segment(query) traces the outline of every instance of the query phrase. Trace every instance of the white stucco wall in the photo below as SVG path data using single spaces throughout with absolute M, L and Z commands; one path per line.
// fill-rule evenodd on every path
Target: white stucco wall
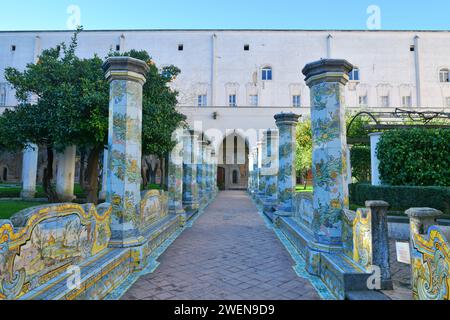
M 446 108 L 446 97 L 450 97 L 450 83 L 440 83 L 438 74 L 441 68 L 450 68 L 450 32 L 382 31 L 278 31 L 261 30 L 247 31 L 202 30 L 196 31 L 182 30 L 162 31 L 95 31 L 83 32 L 79 38 L 78 56 L 91 57 L 94 53 L 104 58 L 110 50 L 121 44 L 121 51 L 133 49 L 145 49 L 151 54 L 158 66 L 173 64 L 181 69 L 181 73 L 172 86 L 180 91 L 179 102 L 181 111 L 187 115 L 190 122 L 202 121 L 204 130 L 211 128 L 221 129 L 225 135 L 225 129 L 266 129 L 275 126 L 273 117 L 275 113 L 292 111 L 306 115 L 309 111 L 309 90 L 304 83 L 301 71 L 305 64 L 327 56 L 327 38 L 331 35 L 330 57 L 347 59 L 360 69 L 360 82 L 347 85 L 346 100 L 349 109 L 358 107 L 359 96 L 367 94 L 369 107 L 375 109 L 381 107 L 381 95 L 390 95 L 390 108 L 401 107 L 401 96 L 411 95 L 413 109 L 417 108 L 417 88 L 420 87 L 421 107 L 437 109 Z M 55 46 L 62 41 L 70 42 L 71 32 L 31 32 L 0 32 L 0 83 L 4 83 L 4 69 L 9 66 L 23 69 L 27 63 L 33 62 L 43 49 Z M 272 66 L 274 80 L 262 82 L 260 70 L 265 66 Z M 209 108 L 191 108 L 197 105 L 197 97 L 201 94 L 207 94 Z M 249 97 L 253 94 L 258 94 L 259 108 L 241 108 L 250 104 Z M 239 108 L 228 108 L 228 94 L 236 94 Z M 302 108 L 291 108 L 293 94 L 301 94 Z M 8 90 L 7 105 L 15 105 L 16 101 L 12 90 Z M 178 44 L 184 44 L 184 51 L 178 51 Z M 250 45 L 250 51 L 244 51 L 244 44 Z M 410 47 L 416 43 L 416 51 L 410 51 Z M 11 45 L 16 45 L 16 52 L 11 51 Z M 211 116 L 217 111 L 217 120 Z

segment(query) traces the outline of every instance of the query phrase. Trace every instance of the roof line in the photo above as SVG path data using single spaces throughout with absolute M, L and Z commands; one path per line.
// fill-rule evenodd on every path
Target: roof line
M 83 30 L 83 32 L 234 32 L 238 31 L 253 32 L 367 32 L 374 33 L 381 32 L 379 33 L 388 32 L 416 32 L 445 33 L 450 32 L 450 30 L 424 30 L 418 29 L 404 30 L 394 29 L 378 30 L 356 29 L 93 29 L 91 30 Z M 73 32 L 76 30 L 0 30 L 0 33 L 58 33 Z

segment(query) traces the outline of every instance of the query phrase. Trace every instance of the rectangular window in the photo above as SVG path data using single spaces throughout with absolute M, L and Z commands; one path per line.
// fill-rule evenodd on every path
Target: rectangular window
M 360 73 L 358 68 L 354 68 L 349 74 L 349 80 L 352 81 L 359 81 L 360 79 Z
M 364 96 L 359 96 L 359 106 L 362 107 L 367 107 L 368 105 L 368 99 L 367 95 L 362 95 Z
M 231 94 L 233 95 L 229 95 L 229 106 L 232 107 L 236 107 L 237 105 L 237 103 L 236 94 Z
M 403 96 L 402 99 L 402 107 L 412 107 L 412 101 L 411 96 Z
M 198 106 L 201 107 L 206 107 L 207 105 L 207 95 L 198 95 Z
M 268 81 L 272 80 L 272 68 L 264 68 L 262 71 L 262 80 L 264 81 Z
M 300 107 L 301 105 L 301 96 L 299 95 L 293 95 L 292 99 L 292 103 L 293 107 Z
M 386 108 L 390 107 L 390 101 L 389 96 L 381 96 L 381 107 Z
M 258 106 L 258 95 L 250 95 L 250 105 L 255 107 Z
M 178 51 L 183 51 L 184 49 L 184 45 L 183 44 L 179 44 L 178 47 Z
M 250 49 L 250 45 L 246 44 L 244 46 L 244 51 L 249 51 Z

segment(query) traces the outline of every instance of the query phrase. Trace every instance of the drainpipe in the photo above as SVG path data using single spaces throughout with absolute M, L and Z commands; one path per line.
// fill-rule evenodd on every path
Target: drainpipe
M 422 106 L 421 93 L 421 76 L 420 55 L 420 38 L 417 34 L 414 38 L 414 43 L 415 63 L 416 83 L 416 91 L 417 103 L 417 107 L 421 107 Z

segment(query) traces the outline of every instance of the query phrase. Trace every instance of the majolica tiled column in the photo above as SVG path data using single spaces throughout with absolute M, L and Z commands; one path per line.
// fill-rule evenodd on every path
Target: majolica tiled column
M 381 138 L 382 134 L 381 132 L 379 132 L 375 133 L 369 134 L 371 147 L 371 181 L 373 186 L 380 186 L 381 182 L 379 168 L 380 163 L 378 158 L 377 151 L 378 144 Z
M 205 205 L 208 201 L 208 193 L 207 189 L 208 181 L 208 166 L 207 151 L 209 143 L 209 141 L 203 140 L 202 143 L 202 162 L 201 160 L 202 166 L 202 175 L 201 188 L 203 193 L 203 197 L 202 201 Z
M 349 62 L 342 60 L 327 59 L 311 63 L 305 66 L 303 72 L 306 77 L 305 81 L 311 91 L 311 115 L 313 138 L 313 173 L 314 195 L 313 208 L 314 206 L 313 229 L 315 241 L 322 245 L 342 245 L 342 215 L 343 209 L 348 209 L 349 203 L 347 177 L 347 148 L 344 95 L 345 85 L 348 81 L 348 73 L 354 68 Z
M 208 202 L 213 192 L 213 172 L 212 157 L 213 147 L 209 144 L 206 149 L 206 167 L 207 171 L 206 176 L 206 191 L 208 199 Z
M 253 161 L 253 156 L 252 152 L 249 152 L 248 159 L 248 168 L 249 172 L 248 187 L 248 192 L 251 193 L 253 192 L 253 165 L 254 159 Z
M 110 86 L 109 127 L 109 150 L 107 188 L 107 202 L 111 203 L 113 208 L 111 228 L 112 234 L 110 245 L 123 247 L 140 245 L 144 239 L 140 236 L 139 227 L 139 208 L 141 197 L 141 153 L 142 105 L 142 88 L 149 70 L 148 65 L 143 61 L 127 57 L 111 57 L 104 63 L 103 68 Z
M 263 175 L 263 169 L 262 171 L 263 163 L 263 149 L 264 143 L 261 139 L 261 141 L 258 141 L 258 148 L 257 146 L 258 154 L 258 187 L 257 198 L 260 199 L 264 196 L 265 192 L 265 178 Z
M 213 147 L 213 149 L 211 154 L 212 160 L 212 191 L 214 196 L 218 193 L 217 176 L 217 171 L 218 161 L 216 152 Z
M 175 131 L 175 138 L 177 143 L 172 151 L 169 156 L 168 181 L 169 203 L 169 212 L 173 214 L 184 214 L 182 199 L 183 193 L 183 131 L 179 129 Z
M 35 197 L 36 191 L 37 168 L 38 164 L 38 146 L 34 144 L 29 144 L 23 151 L 22 176 L 22 186 L 21 197 L 25 199 L 31 199 Z
M 108 158 L 108 154 L 109 152 L 107 148 L 105 148 L 103 152 L 103 162 L 102 179 L 101 190 L 99 194 L 99 199 L 104 200 L 106 200 L 107 184 L 107 176 Z
M 253 189 L 252 196 L 255 197 L 258 192 L 259 188 L 259 177 L 258 158 L 258 151 L 257 147 L 256 147 L 252 149 L 253 159 L 254 159 L 253 166 Z
M 296 182 L 295 159 L 297 143 L 296 142 L 296 129 L 300 116 L 293 113 L 283 113 L 275 115 L 276 124 L 278 128 L 279 136 L 279 150 L 278 155 L 279 159 L 278 178 L 278 189 L 276 214 L 280 216 L 291 216 L 293 213 L 293 197 L 296 187 Z
M 184 140 L 183 183 L 183 206 L 185 211 L 190 214 L 195 213 L 199 207 L 198 196 L 197 173 L 197 153 L 196 149 L 198 145 L 197 134 L 193 131 L 187 131 L 184 136 Z
M 268 130 L 266 134 L 267 134 L 266 162 L 264 167 L 265 181 L 266 179 L 265 197 L 264 210 L 272 210 L 273 207 L 277 205 L 278 191 L 278 176 L 279 162 L 278 155 L 279 149 L 278 132 L 274 130 Z

